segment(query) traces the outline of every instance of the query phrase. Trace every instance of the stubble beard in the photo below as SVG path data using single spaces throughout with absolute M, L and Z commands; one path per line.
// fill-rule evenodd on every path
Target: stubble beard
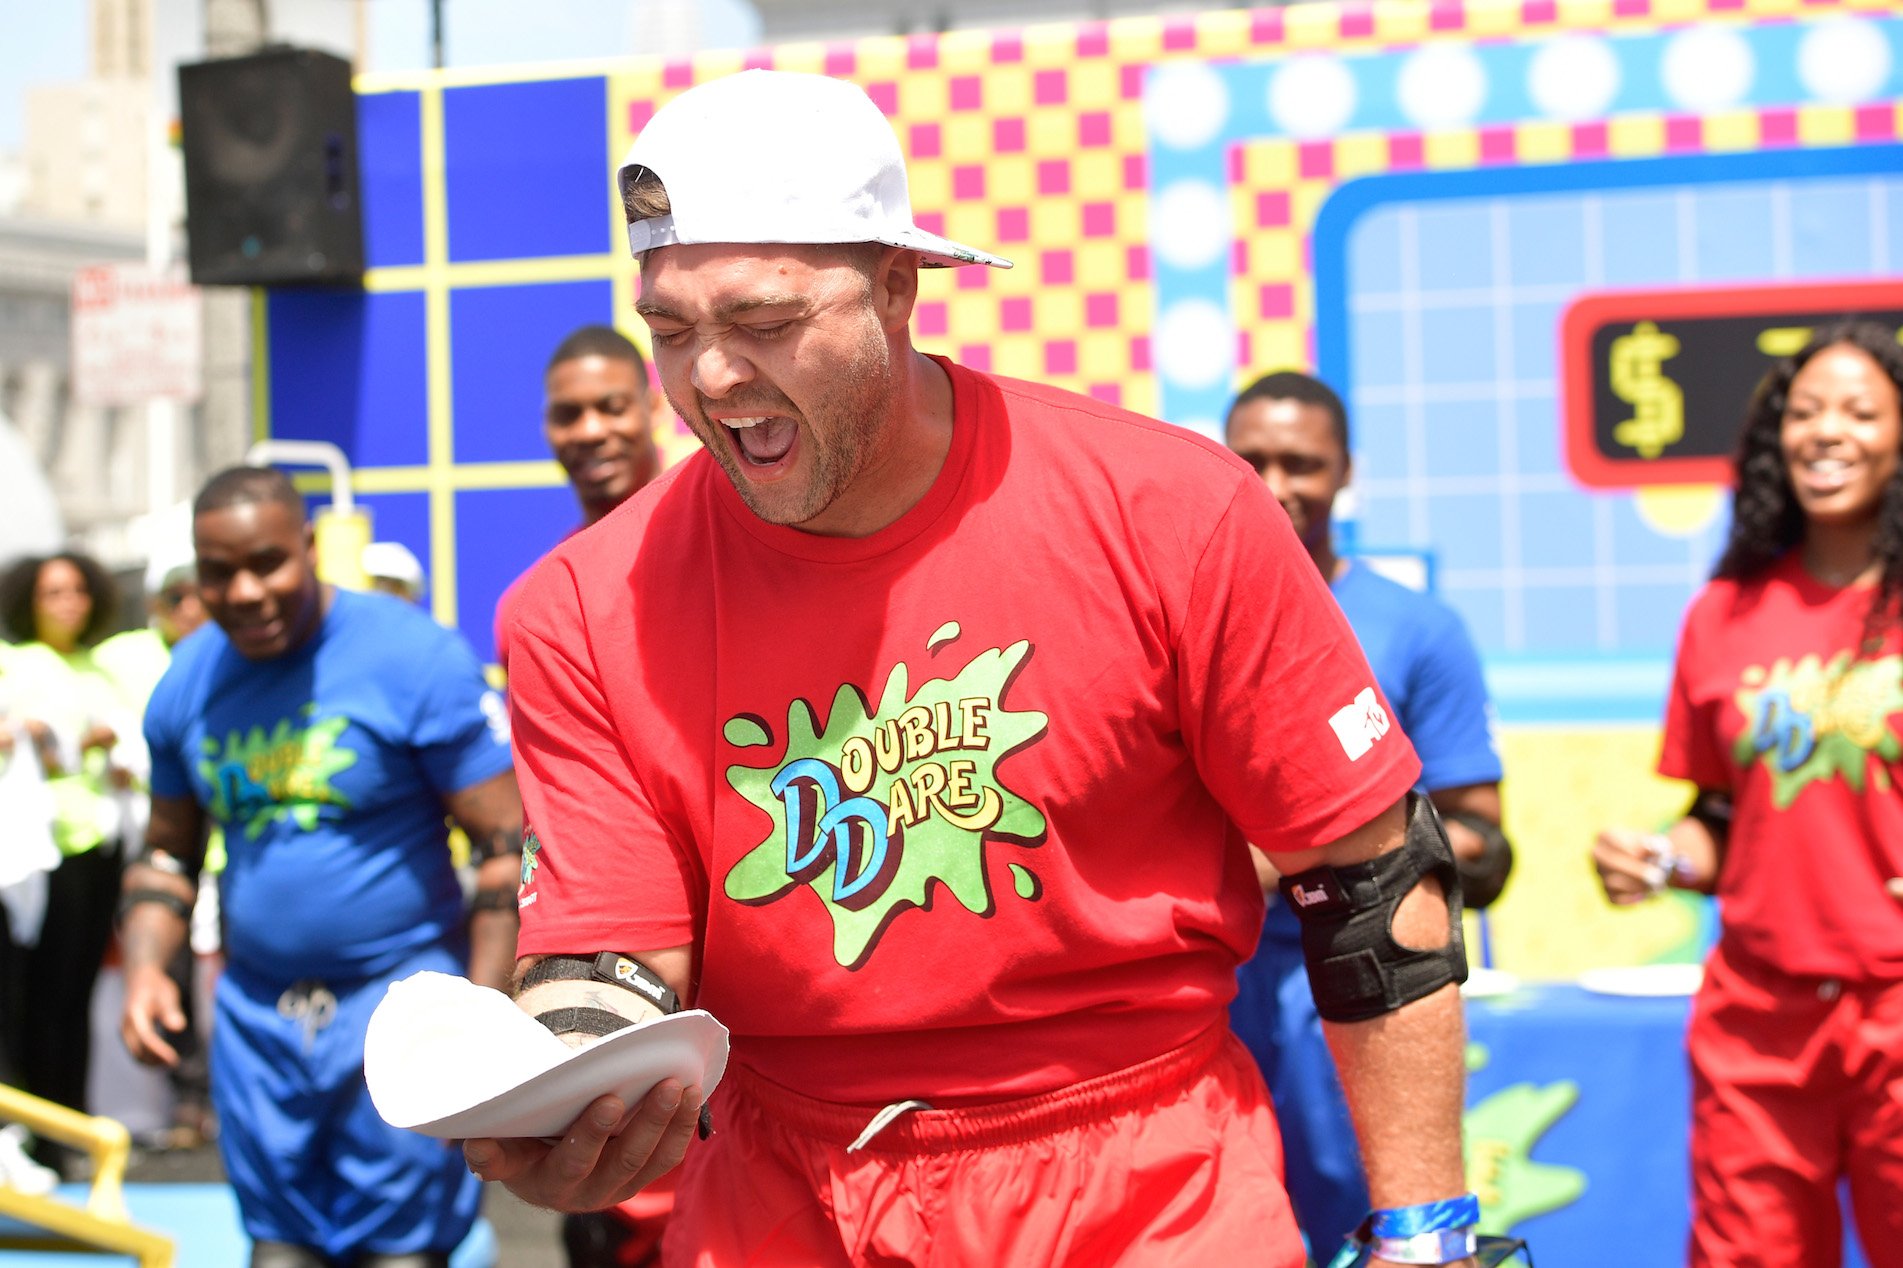
M 800 444 L 807 447 L 810 476 L 803 490 L 796 492 L 751 483 L 729 439 L 709 447 L 747 508 L 766 523 L 796 527 L 819 516 L 841 496 L 865 468 L 892 414 L 894 393 L 890 348 L 877 324 L 869 323 L 865 339 L 837 366 L 828 389 L 799 415 L 801 430 Z

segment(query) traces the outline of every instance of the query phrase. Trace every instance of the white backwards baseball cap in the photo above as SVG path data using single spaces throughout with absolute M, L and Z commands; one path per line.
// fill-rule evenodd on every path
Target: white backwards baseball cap
M 628 224 L 629 247 L 637 259 L 649 249 L 676 244 L 839 244 L 874 242 L 915 250 L 927 266 L 988 265 L 1009 268 L 1012 262 L 920 229 L 913 221 L 904 160 L 890 123 L 862 89 L 848 81 L 807 73 L 749 70 L 693 87 L 664 105 L 639 133 L 617 175 L 621 191 L 647 172 L 664 184 L 672 212 Z

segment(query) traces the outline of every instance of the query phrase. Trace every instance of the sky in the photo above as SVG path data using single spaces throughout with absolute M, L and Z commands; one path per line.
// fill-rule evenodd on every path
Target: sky
M 602 58 L 636 53 L 655 39 L 670 6 L 696 27 L 701 48 L 742 47 L 758 42 L 759 21 L 746 0 L 533 0 L 443 0 L 445 64 L 455 67 Z M 0 152 L 18 152 L 24 141 L 24 97 L 34 84 L 76 80 L 86 75 L 88 6 L 83 0 L 0 0 Z M 430 0 L 367 0 L 368 69 L 385 72 L 421 68 L 430 65 Z M 273 36 L 350 55 L 355 0 L 266 0 Z M 200 46 L 204 0 L 155 0 L 162 57 L 194 59 Z

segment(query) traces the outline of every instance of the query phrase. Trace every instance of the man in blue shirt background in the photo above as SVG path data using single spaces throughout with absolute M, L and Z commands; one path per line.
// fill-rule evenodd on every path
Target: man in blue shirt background
M 1226 424 L 1227 445 L 1255 468 L 1283 508 L 1351 625 L 1404 732 L 1423 761 L 1421 784 L 1442 816 L 1460 868 L 1467 906 L 1483 907 L 1497 897 L 1511 868 L 1511 852 L 1501 832 L 1500 765 L 1479 657 L 1459 616 L 1445 604 L 1336 553 L 1332 533 L 1333 502 L 1352 477 L 1348 419 L 1339 397 L 1325 384 L 1306 374 L 1286 371 L 1263 376 L 1243 391 L 1231 407 Z M 1231 1009 L 1232 1027 L 1254 1053 L 1268 1083 L 1283 1137 L 1289 1192 L 1314 1257 L 1325 1262 L 1368 1211 L 1369 1197 L 1350 1120 L 1304 970 L 1298 921 L 1275 893 L 1273 869 L 1258 851 L 1256 861 L 1270 903 L 1257 953 L 1239 972 L 1239 993 Z
M 223 828 L 228 856 L 221 883 L 227 964 L 216 991 L 211 1061 L 223 1161 L 254 1248 L 251 1268 L 444 1268 L 475 1220 L 481 1189 L 455 1149 L 385 1124 L 372 1106 L 362 1076 L 365 1026 L 388 983 L 427 968 L 503 988 L 514 965 L 521 814 L 502 711 L 485 705 L 482 669 L 466 642 L 414 606 L 387 595 L 346 592 L 320 583 L 302 497 L 280 471 L 236 467 L 211 478 L 193 505 L 200 596 L 216 627 L 180 644 L 146 711 L 145 732 L 152 755 L 152 812 L 145 856 L 127 872 L 121 911 L 126 987 L 122 1032 L 134 1057 L 168 1065 L 178 1060 L 172 1037 L 184 1025 L 176 987 L 163 968 L 185 937 L 208 818 Z M 479 864 L 475 910 L 469 913 L 447 849 L 446 813 L 468 833 Z

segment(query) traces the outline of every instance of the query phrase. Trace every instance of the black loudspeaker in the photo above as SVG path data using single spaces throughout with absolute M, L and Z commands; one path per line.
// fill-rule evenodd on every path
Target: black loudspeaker
M 271 47 L 246 56 L 181 65 L 178 72 L 190 277 L 197 284 L 258 285 L 359 282 L 365 266 L 358 175 L 356 111 L 349 62 L 327 53 L 291 47 Z

